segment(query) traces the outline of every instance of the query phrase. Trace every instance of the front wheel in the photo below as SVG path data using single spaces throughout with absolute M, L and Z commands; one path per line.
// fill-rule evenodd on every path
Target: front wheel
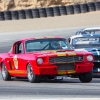
M 41 76 L 37 75 L 35 75 L 33 70 L 32 69 L 31 65 L 29 63 L 27 66 L 27 75 L 29 82 L 33 83 L 37 83 L 41 81 Z
M 84 73 L 79 74 L 78 77 L 79 75 L 79 80 L 84 83 L 87 83 L 92 81 L 93 76 L 93 72 L 91 70 L 90 72 Z
M 6 67 L 4 63 L 2 63 L 1 73 L 2 77 L 3 80 L 6 81 L 11 80 L 11 76 L 10 76 Z

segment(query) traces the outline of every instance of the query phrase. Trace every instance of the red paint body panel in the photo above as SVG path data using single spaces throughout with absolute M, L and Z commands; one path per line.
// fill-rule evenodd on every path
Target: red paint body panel
M 29 39 L 24 39 L 16 42 L 12 47 L 11 51 L 7 53 L 0 54 L 0 66 L 3 62 L 5 64 L 7 69 L 8 69 L 9 74 L 12 76 L 19 76 L 26 77 L 27 75 L 27 64 L 30 63 L 30 66 L 31 64 L 33 70 L 36 75 L 59 75 L 59 73 L 66 74 L 73 74 L 73 72 L 76 73 L 82 73 L 91 71 L 93 68 L 93 61 L 89 62 L 88 60 L 87 62 L 86 56 L 88 55 L 92 55 L 93 57 L 93 54 L 89 52 L 81 52 L 77 51 L 77 52 L 73 50 L 59 50 L 61 51 L 54 50 L 56 51 L 52 50 L 42 51 L 32 52 L 26 53 L 24 45 L 25 41 L 33 39 L 37 39 L 35 38 L 27 38 Z M 49 58 L 52 57 L 59 57 L 61 56 L 65 56 L 63 57 L 70 56 L 82 56 L 84 57 L 83 61 L 79 62 L 75 62 L 75 68 L 72 70 L 75 70 L 70 72 L 70 70 L 64 70 L 64 72 L 58 71 L 56 64 L 59 64 L 55 62 L 51 64 L 49 61 Z M 14 47 L 16 43 L 19 43 L 20 41 L 23 45 L 24 53 L 20 54 L 14 54 L 14 48 L 16 47 Z M 38 57 L 43 59 L 43 64 L 39 65 L 38 65 L 36 61 Z M 61 37 L 57 37 L 55 38 L 59 38 Z M 45 36 L 44 38 L 46 38 Z M 1 66 L 0 68 L 1 70 Z M 67 63 L 66 64 L 67 66 Z

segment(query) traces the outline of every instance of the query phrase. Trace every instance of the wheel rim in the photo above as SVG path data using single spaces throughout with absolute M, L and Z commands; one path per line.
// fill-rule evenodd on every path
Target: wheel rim
M 31 67 L 29 65 L 28 70 L 28 79 L 31 80 L 33 79 L 33 72 Z
M 3 65 L 2 68 L 2 76 L 5 80 L 7 73 L 7 71 L 5 65 Z

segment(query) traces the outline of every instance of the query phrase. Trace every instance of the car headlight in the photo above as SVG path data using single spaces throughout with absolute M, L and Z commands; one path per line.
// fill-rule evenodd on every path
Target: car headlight
M 37 60 L 37 64 L 42 64 L 43 63 L 43 59 L 42 58 L 38 58 Z
M 92 55 L 88 55 L 87 58 L 88 61 L 93 61 L 93 56 Z

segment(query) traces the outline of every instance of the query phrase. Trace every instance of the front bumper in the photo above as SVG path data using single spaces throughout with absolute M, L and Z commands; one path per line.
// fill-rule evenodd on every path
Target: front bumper
M 80 73 L 88 72 L 92 71 L 93 67 L 94 64 L 92 63 L 78 63 L 74 65 L 74 69 L 70 70 L 63 70 L 65 69 L 61 70 L 58 70 L 57 66 L 55 65 L 41 66 L 37 67 L 38 71 L 35 72 L 35 74 L 40 75 L 67 75 L 71 74 Z M 67 65 L 66 66 L 67 68 Z

